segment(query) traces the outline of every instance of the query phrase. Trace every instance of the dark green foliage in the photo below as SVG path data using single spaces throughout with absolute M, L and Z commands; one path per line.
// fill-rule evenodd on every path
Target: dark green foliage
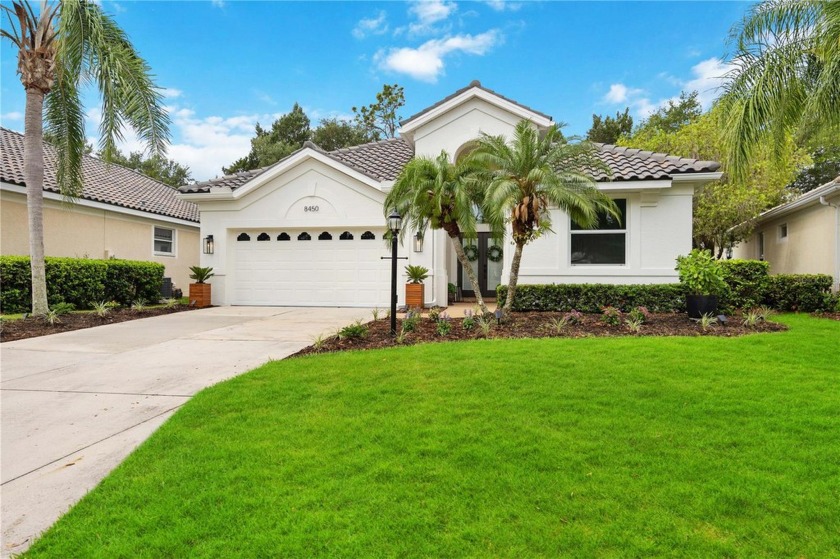
M 810 165 L 800 170 L 795 179 L 787 188 L 802 193 L 808 192 L 831 181 L 836 177 L 840 175 L 840 145 L 821 145 L 812 150 L 809 154 L 814 162 Z
M 95 302 L 105 300 L 127 304 L 139 298 L 155 301 L 160 298 L 160 290 L 163 280 L 164 266 L 158 263 L 122 260 L 105 260 L 46 257 L 46 276 L 49 306 L 53 308 L 62 304 L 70 304 L 79 309 L 90 309 Z M 29 312 L 31 303 L 29 258 L 24 256 L 1 256 L 0 261 L 0 276 L 2 283 L 0 290 L 0 311 L 7 313 Z
M 355 123 L 334 118 L 322 119 L 318 127 L 312 132 L 312 141 L 321 148 L 327 151 L 331 151 L 347 147 L 359 145 L 372 141 L 373 139 L 365 130 Z
M 698 99 L 698 91 L 682 92 L 678 101 L 669 100 L 667 105 L 659 109 L 640 124 L 636 132 L 652 132 L 660 131 L 668 133 L 674 132 L 698 119 L 703 113 L 702 107 Z
M 185 185 L 192 181 L 189 167 L 181 164 L 160 154 L 153 154 L 147 157 L 146 153 L 140 151 L 130 152 L 128 156 L 116 149 L 109 161 L 139 172 L 151 178 L 174 187 Z M 96 155 L 104 160 L 103 152 L 101 151 Z
M 368 330 L 368 326 L 358 321 L 353 323 L 340 329 L 338 334 L 340 339 L 358 339 L 366 337 Z
M 768 285 L 769 269 L 769 263 L 757 260 L 743 260 L 738 259 L 719 261 L 727 287 L 725 293 L 721 294 L 719 305 L 720 311 L 731 312 L 736 309 L 750 309 L 758 307 L 764 303 L 764 296 Z
M 55 305 L 50 309 L 57 315 L 61 315 L 68 314 L 72 312 L 76 309 L 75 305 L 71 303 L 59 303 Z
M 595 142 L 610 144 L 615 144 L 620 137 L 630 135 L 633 127 L 633 119 L 627 107 L 623 113 L 616 112 L 615 118 L 610 116 L 592 115 L 593 122 L 591 127 L 586 136 L 586 139 Z
M 364 131 L 366 135 L 375 140 L 394 138 L 400 118 L 397 112 L 401 107 L 405 105 L 404 88 L 396 84 L 390 85 L 385 83 L 381 92 L 377 93 L 375 103 L 361 107 L 351 107 L 355 117 L 356 125 Z
M 685 312 L 685 289 L 679 284 L 623 285 L 599 284 L 550 284 L 546 285 L 518 285 L 513 311 L 568 311 L 575 310 L 587 313 L 600 313 L 603 306 L 612 306 L 626 313 L 637 307 L 645 307 L 652 312 Z M 506 298 L 507 286 L 497 287 L 499 305 L 503 305 Z
M 832 302 L 830 291 L 832 284 L 832 277 L 824 274 L 780 274 L 769 277 L 765 301 L 768 306 L 783 311 L 796 311 L 811 312 L 819 310 L 829 310 Z

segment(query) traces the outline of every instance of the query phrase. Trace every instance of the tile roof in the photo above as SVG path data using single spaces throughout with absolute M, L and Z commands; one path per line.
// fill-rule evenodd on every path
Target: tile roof
M 116 164 L 108 164 L 92 156 L 84 156 L 82 165 L 84 185 L 80 198 L 165 216 L 182 219 L 198 223 L 199 219 L 199 210 L 195 204 L 176 198 L 177 190 L 135 171 Z M 24 175 L 24 138 L 22 134 L 0 127 L 0 180 L 18 185 L 25 186 Z M 51 144 L 44 142 L 44 190 L 59 193 L 56 178 L 56 150 Z
M 623 181 L 669 179 L 678 174 L 717 171 L 720 163 L 678 157 L 665 154 L 605 144 L 595 144 L 598 148 L 598 157 L 611 168 L 613 181 Z M 413 147 L 400 137 L 327 152 L 309 141 L 303 147 L 309 147 L 347 166 L 380 182 L 395 180 L 403 168 L 414 156 Z M 181 187 L 181 191 L 187 193 L 208 192 L 213 187 L 230 187 L 233 191 L 286 159 L 273 165 Z M 599 170 L 591 173 L 597 181 L 608 181 L 607 175 Z
M 406 119 L 400 121 L 400 125 L 403 126 L 467 91 L 475 87 L 498 97 L 549 120 L 554 120 L 551 116 L 534 109 L 502 95 L 495 91 L 485 87 L 478 80 L 474 80 L 465 87 L 458 90 L 452 94 L 411 116 Z
M 611 168 L 613 181 L 625 181 L 667 179 L 679 174 L 717 171 L 720 167 L 719 163 L 712 161 L 703 161 L 660 153 L 606 144 L 597 144 L 599 158 Z M 608 180 L 606 173 L 599 171 L 594 173 L 592 177 L 599 181 Z

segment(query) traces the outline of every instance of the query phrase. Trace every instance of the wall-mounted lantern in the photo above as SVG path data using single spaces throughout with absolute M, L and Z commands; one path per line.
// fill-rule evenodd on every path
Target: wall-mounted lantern
M 209 235 L 204 238 L 204 247 L 203 254 L 214 254 L 214 239 L 213 235 Z
M 423 252 L 423 246 L 424 240 L 422 232 L 418 231 L 414 237 L 414 245 L 413 250 L 417 253 Z

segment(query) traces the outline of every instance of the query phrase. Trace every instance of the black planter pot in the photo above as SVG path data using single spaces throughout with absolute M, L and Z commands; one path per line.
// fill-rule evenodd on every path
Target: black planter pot
M 697 319 L 701 318 L 703 314 L 708 314 L 717 315 L 718 297 L 714 295 L 686 295 L 687 310 L 689 318 Z

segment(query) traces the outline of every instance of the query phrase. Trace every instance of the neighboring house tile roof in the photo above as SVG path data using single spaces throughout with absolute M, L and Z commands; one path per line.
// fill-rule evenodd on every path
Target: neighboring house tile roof
M 80 198 L 164 216 L 182 219 L 198 223 L 199 219 L 199 210 L 195 204 L 177 198 L 177 190 L 140 173 L 113 163 L 108 164 L 92 156 L 84 156 L 82 165 L 84 186 Z M 24 138 L 22 134 L 0 127 L 0 181 L 25 186 L 24 175 Z M 44 141 L 44 190 L 56 193 L 60 193 L 56 180 L 56 149 L 50 144 Z
M 769 219 L 779 217 L 798 210 L 807 207 L 821 203 L 821 197 L 833 198 L 840 192 L 840 175 L 834 179 L 812 190 L 807 192 L 792 200 L 781 204 L 762 212 L 757 219 L 757 224 Z
M 400 121 L 400 125 L 403 126 L 449 101 L 467 91 L 475 87 L 485 91 L 495 96 L 505 100 L 526 110 L 550 120 L 554 119 L 550 116 L 502 95 L 495 91 L 485 87 L 478 80 L 474 80 L 465 87 L 458 90 L 452 94 L 411 116 L 406 119 Z
M 597 144 L 599 158 L 612 170 L 612 181 L 626 181 L 667 179 L 679 174 L 718 171 L 720 163 L 678 157 L 665 154 L 605 144 Z M 381 182 L 395 180 L 403 168 L 414 155 L 413 149 L 408 142 L 399 137 L 328 152 L 322 150 L 309 141 L 305 145 L 353 169 Z M 270 166 L 225 176 L 215 179 L 180 187 L 183 193 L 209 192 L 212 187 L 228 187 L 234 190 L 283 161 Z M 589 170 L 597 181 L 608 181 L 607 175 L 601 170 Z

